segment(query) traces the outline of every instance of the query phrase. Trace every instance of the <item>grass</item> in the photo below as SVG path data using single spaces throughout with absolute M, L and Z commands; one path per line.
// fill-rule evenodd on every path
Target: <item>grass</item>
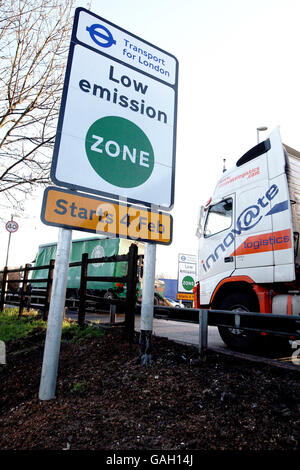
M 83 382 L 78 382 L 76 383 L 71 387 L 70 392 L 73 394 L 81 394 L 85 392 L 87 388 L 87 385 L 85 381 Z
M 13 342 L 21 338 L 24 338 L 33 331 L 38 328 L 47 329 L 47 322 L 42 320 L 36 311 L 32 310 L 26 312 L 20 317 L 18 317 L 18 308 L 8 308 L 1 312 L 0 313 L 0 340 L 6 342 Z M 77 323 L 69 321 L 64 321 L 62 331 L 62 340 L 73 342 L 78 342 L 88 338 L 98 337 L 104 335 L 104 331 L 100 327 L 87 326 L 84 328 L 80 328 Z
M 104 330 L 101 328 L 89 325 L 82 329 L 79 327 L 77 323 L 70 323 L 66 321 L 63 324 L 62 336 L 63 340 L 68 340 L 72 342 L 78 342 L 90 338 L 94 338 L 104 336 Z
M 0 313 L 0 339 L 6 343 L 8 342 L 12 342 L 25 337 L 35 329 L 39 327 L 46 329 L 46 323 L 38 317 L 37 313 L 33 311 L 26 312 L 22 317 L 18 317 L 18 310 L 15 308 L 8 308 L 1 312 Z

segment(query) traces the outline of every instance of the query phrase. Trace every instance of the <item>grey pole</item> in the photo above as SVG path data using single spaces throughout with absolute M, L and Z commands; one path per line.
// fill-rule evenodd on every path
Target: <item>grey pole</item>
M 7 267 L 8 265 L 9 251 L 11 239 L 11 232 L 9 232 L 9 236 L 7 250 L 6 262 L 5 266 Z
M 141 312 L 140 335 L 140 344 L 141 362 L 144 366 L 151 362 L 151 339 L 153 327 L 153 309 L 154 295 L 155 273 L 156 249 L 156 244 L 145 243 L 144 259 L 143 282 L 142 303 Z
M 262 127 L 258 127 L 257 130 L 257 143 L 261 142 L 260 141 L 259 132 L 262 131 L 266 131 L 268 128 L 265 126 L 260 126 Z
M 64 312 L 66 291 L 70 252 L 72 237 L 72 231 L 67 229 L 60 228 L 55 263 L 49 313 L 43 361 L 39 394 L 40 400 L 49 400 L 55 398 L 56 383 L 61 339 L 62 327 Z
M 11 232 L 9 232 L 9 236 L 7 250 L 6 264 L 5 265 L 7 268 L 8 264 L 9 253 L 11 238 Z M 11 219 L 13 222 L 13 215 L 11 215 Z
M 199 351 L 200 359 L 203 363 L 206 359 L 207 346 L 208 330 L 208 311 L 206 310 L 199 310 Z

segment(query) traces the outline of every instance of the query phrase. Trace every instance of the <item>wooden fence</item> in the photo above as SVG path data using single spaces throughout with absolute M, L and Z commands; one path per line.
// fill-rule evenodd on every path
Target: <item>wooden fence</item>
M 81 266 L 81 272 L 78 304 L 78 321 L 79 325 L 83 326 L 85 322 L 85 317 L 87 308 L 93 306 L 96 310 L 97 306 L 109 309 L 111 305 L 114 305 L 121 311 L 125 313 L 125 328 L 130 340 L 133 340 L 134 328 L 135 309 L 137 298 L 138 268 L 138 261 L 143 257 L 138 255 L 137 251 L 138 249 L 136 244 L 132 244 L 129 249 L 128 253 L 124 255 L 115 255 L 110 257 L 96 258 L 89 259 L 87 253 L 83 253 L 81 261 L 69 263 L 69 268 Z M 45 321 L 48 317 L 55 261 L 51 260 L 49 265 L 34 267 L 26 263 L 25 268 L 9 270 L 6 266 L 0 273 L 2 275 L 0 301 L 0 311 L 2 311 L 5 305 L 14 305 L 19 307 L 19 316 L 23 314 L 24 308 L 36 308 L 42 312 Z M 87 290 L 87 282 L 91 281 L 121 283 L 126 285 L 126 295 L 125 299 L 111 299 L 89 294 Z M 92 263 L 110 263 L 127 262 L 127 275 L 120 277 L 88 276 L 88 266 Z M 17 293 L 10 292 L 9 285 L 12 281 L 8 279 L 10 273 L 23 273 L 19 289 Z M 48 277 L 40 279 L 29 279 L 29 272 L 42 269 L 48 269 Z M 35 288 L 35 286 L 42 283 L 46 283 L 46 288 L 42 289 Z M 66 299 L 66 306 L 68 306 L 68 299 Z
M 43 319 L 47 320 L 49 308 L 55 260 L 51 260 L 49 265 L 45 265 L 37 267 L 33 267 L 29 264 L 26 264 L 24 268 L 10 270 L 6 266 L 3 271 L 0 271 L 1 278 L 0 312 L 2 311 L 5 305 L 14 305 L 19 307 L 19 316 L 23 315 L 24 308 L 33 308 L 37 307 L 37 309 L 42 311 L 43 315 Z M 29 279 L 29 275 L 31 271 L 39 270 L 42 269 L 48 269 L 48 274 L 47 278 L 33 279 Z M 19 281 L 19 287 L 18 291 L 12 290 L 9 289 L 9 285 L 13 283 L 16 284 L 16 280 L 13 281 L 9 279 L 9 275 L 14 273 L 23 274 Z M 31 301 L 33 289 L 33 285 L 37 285 L 41 283 L 46 283 L 46 289 L 35 289 L 35 302 Z

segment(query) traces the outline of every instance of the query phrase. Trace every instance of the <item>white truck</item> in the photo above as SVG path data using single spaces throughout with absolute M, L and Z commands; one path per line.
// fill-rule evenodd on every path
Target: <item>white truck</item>
M 197 230 L 199 239 L 198 262 L 198 282 L 195 291 L 195 307 L 243 312 L 244 311 L 293 315 L 300 315 L 300 257 L 299 244 L 300 222 L 300 153 L 281 142 L 279 129 L 277 127 L 270 135 L 268 139 L 258 144 L 241 157 L 233 168 L 223 173 L 217 184 L 212 197 L 206 205 L 201 207 Z M 218 327 L 220 334 L 224 342 L 233 349 L 245 350 L 255 345 L 258 340 L 258 335 L 235 328 Z

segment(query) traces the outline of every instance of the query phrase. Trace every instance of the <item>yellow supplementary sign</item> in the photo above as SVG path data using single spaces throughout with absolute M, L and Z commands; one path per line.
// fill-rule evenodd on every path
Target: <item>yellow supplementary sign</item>
M 185 293 L 177 293 L 177 299 L 180 300 L 189 300 L 193 301 L 194 300 L 194 296 L 193 294 Z
M 170 214 L 152 211 L 141 207 L 119 203 L 113 201 L 86 195 L 63 189 L 50 187 L 45 190 L 41 216 L 42 221 L 48 225 L 62 227 L 94 233 L 99 233 L 124 238 L 146 241 L 169 245 L 172 240 L 172 218 Z

